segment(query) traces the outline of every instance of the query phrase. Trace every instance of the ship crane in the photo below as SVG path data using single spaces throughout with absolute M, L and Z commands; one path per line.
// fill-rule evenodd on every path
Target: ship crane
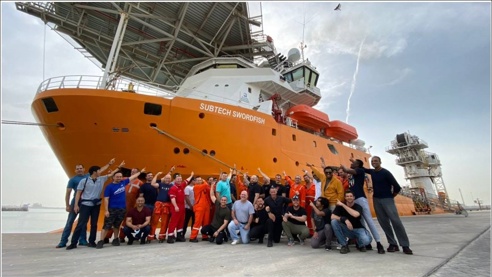
M 450 210 L 450 202 L 446 188 L 443 180 L 440 161 L 438 156 L 434 153 L 427 152 L 422 149 L 428 148 L 428 144 L 424 141 L 416 136 L 408 133 L 397 134 L 395 140 L 391 141 L 391 146 L 386 149 L 386 152 L 397 156 L 396 163 L 404 168 L 405 178 L 410 181 L 410 190 L 417 190 L 425 192 L 424 198 L 428 201 L 431 206 L 439 206 L 445 210 Z

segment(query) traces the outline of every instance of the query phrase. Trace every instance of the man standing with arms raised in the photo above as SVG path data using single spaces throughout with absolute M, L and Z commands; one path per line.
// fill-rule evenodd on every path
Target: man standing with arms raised
M 401 189 L 400 186 L 392 174 L 387 170 L 381 167 L 381 159 L 377 155 L 371 158 L 371 163 L 374 169 L 364 169 L 366 173 L 370 174 L 372 178 L 374 194 L 373 195 L 373 205 L 379 223 L 385 234 L 390 245 L 387 249 L 388 252 L 394 252 L 399 250 L 394 234 L 395 232 L 404 253 L 409 255 L 413 254 L 412 250 L 409 247 L 409 240 L 404 227 L 401 221 L 395 204 L 394 199 Z
M 353 175 L 354 182 L 350 190 L 352 191 L 355 198 L 355 203 L 359 205 L 363 208 L 362 217 L 367 224 L 371 232 L 374 239 L 377 243 L 377 249 L 379 254 L 385 254 L 384 248 L 381 243 L 381 240 L 377 229 L 372 218 L 372 216 L 366 196 L 364 190 L 365 173 L 363 167 L 363 162 L 358 159 L 355 160 L 351 159 L 352 164 L 350 168 L 347 168 L 343 165 L 340 166 L 341 171 L 346 175 L 345 173 L 349 173 Z M 371 244 L 365 246 L 367 250 L 372 250 Z M 372 186 L 368 186 L 367 188 L 369 192 L 372 192 L 373 188 Z M 365 247 L 363 246 L 359 245 L 359 247 Z

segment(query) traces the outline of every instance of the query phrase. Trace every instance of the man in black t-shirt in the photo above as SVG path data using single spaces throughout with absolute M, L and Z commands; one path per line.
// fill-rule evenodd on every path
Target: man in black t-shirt
M 268 206 L 267 212 L 269 217 L 267 221 L 268 235 L 268 242 L 267 247 L 272 247 L 274 242 L 279 244 L 282 231 L 282 218 L 284 209 L 284 205 L 293 202 L 289 199 L 281 196 L 278 196 L 277 192 L 278 188 L 275 187 L 270 189 L 270 196 L 265 199 L 265 204 L 266 210 Z
M 288 246 L 294 246 L 294 240 L 293 235 L 299 235 L 301 245 L 304 245 L 304 241 L 309 235 L 309 230 L 305 223 L 307 219 L 307 215 L 305 209 L 300 206 L 300 201 L 299 196 L 295 195 L 292 199 L 292 206 L 288 207 L 286 212 L 283 217 L 282 227 L 285 233 L 288 238 Z
M 334 210 L 331 217 L 331 225 L 338 241 L 342 246 L 340 250 L 341 255 L 350 252 L 345 238 L 347 237 L 351 239 L 354 238 L 357 240 L 357 244 L 362 247 L 358 248 L 362 252 L 366 251 L 365 245 L 371 243 L 372 239 L 368 231 L 363 226 L 360 219 L 363 211 L 362 207 L 354 202 L 354 196 L 352 192 L 348 190 L 349 191 L 345 191 L 345 203 L 337 200 L 336 208 Z

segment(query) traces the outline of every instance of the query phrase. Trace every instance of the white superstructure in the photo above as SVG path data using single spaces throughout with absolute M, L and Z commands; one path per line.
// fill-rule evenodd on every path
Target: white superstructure
M 414 135 L 408 133 L 396 134 L 396 139 L 391 142 L 391 146 L 386 149 L 386 152 L 397 156 L 396 163 L 404 168 L 405 178 L 410 181 L 410 186 L 413 188 L 424 188 L 428 199 L 438 199 L 443 206 L 449 206 L 449 199 L 442 176 L 441 165 L 439 158 L 437 154 L 424 151 L 423 149 L 428 148 L 428 144 L 423 140 Z

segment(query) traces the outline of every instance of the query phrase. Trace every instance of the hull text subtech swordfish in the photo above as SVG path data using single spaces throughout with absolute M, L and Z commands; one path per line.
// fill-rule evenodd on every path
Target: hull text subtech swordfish
M 32 105 L 32 111 L 38 123 L 51 124 L 40 128 L 66 173 L 71 176 L 75 164 L 101 165 L 112 158 L 125 161 L 127 166 L 143 168 L 153 172 L 166 171 L 175 164 L 179 172 L 186 175 L 192 171 L 201 176 L 217 175 L 221 169 L 226 171 L 235 164 L 240 171 L 258 175 L 258 167 L 271 177 L 284 171 L 291 175 L 300 174 L 308 162 L 319 166 L 321 155 L 328 166 L 349 165 L 349 158 L 361 159 L 368 166 L 370 154 L 358 136 L 356 128 L 338 120 L 331 120 L 327 114 L 313 108 L 322 97 L 318 85 L 320 74 L 308 59 L 304 59 L 303 50 L 291 49 L 286 57 L 277 52 L 272 38 L 263 34 L 261 8 L 258 16 L 250 16 L 250 4 L 245 2 L 155 3 L 66 2 L 46 3 L 18 2 L 17 9 L 45 20 L 58 32 L 71 37 L 85 56 L 101 64 L 104 71 L 104 76 L 65 76 L 48 79 L 41 84 Z M 397 196 L 396 201 L 401 215 L 411 215 L 415 206 L 410 198 Z

